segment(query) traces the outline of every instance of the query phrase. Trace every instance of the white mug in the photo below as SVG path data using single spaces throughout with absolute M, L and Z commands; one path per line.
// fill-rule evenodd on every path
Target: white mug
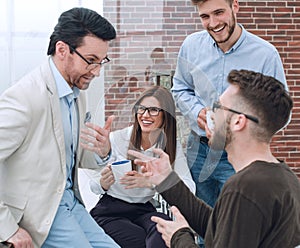
M 132 167 L 131 160 L 118 160 L 120 161 L 116 161 L 112 162 L 111 166 L 112 170 L 113 173 L 116 181 L 118 181 L 120 177 L 124 176 L 125 173 L 131 171 L 132 171 Z

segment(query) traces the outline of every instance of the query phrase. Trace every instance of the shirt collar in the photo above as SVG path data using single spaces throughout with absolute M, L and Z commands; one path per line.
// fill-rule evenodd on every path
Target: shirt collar
M 74 85 L 73 90 L 66 81 L 58 70 L 51 57 L 50 60 L 50 66 L 53 73 L 56 84 L 57 89 L 59 98 L 62 98 L 69 95 L 73 94 L 73 98 L 77 98 L 80 92 L 80 90 L 75 86 Z

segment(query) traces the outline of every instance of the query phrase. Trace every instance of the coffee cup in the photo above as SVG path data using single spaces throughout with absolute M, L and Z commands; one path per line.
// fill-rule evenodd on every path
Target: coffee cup
M 125 173 L 131 171 L 132 171 L 132 167 L 131 160 L 118 160 L 120 161 L 115 161 L 111 163 L 111 168 L 116 181 L 118 181 L 120 177 L 124 176 Z

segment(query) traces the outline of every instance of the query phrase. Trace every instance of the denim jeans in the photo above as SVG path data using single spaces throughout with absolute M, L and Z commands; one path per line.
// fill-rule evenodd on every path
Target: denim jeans
M 187 159 L 190 170 L 194 181 L 196 185 L 196 196 L 204 201 L 212 207 L 214 207 L 216 201 L 224 184 L 229 177 L 235 173 L 234 169 L 227 159 L 227 153 L 224 151 L 215 151 L 210 148 L 207 143 L 200 141 L 199 137 L 197 137 L 191 133 L 188 138 L 187 147 Z M 200 247 L 204 247 L 203 244 L 203 239 L 199 238 L 199 243 Z
M 190 134 L 188 138 L 187 149 L 187 159 L 188 163 L 193 179 L 196 184 L 196 193 L 197 197 L 203 200 L 208 204 L 213 207 L 224 184 L 230 176 L 235 173 L 232 165 L 228 162 L 227 157 L 227 153 L 224 151 L 217 151 L 211 150 L 207 144 L 196 139 L 194 135 Z
M 68 202 L 64 205 L 60 205 L 54 220 L 47 238 L 41 248 L 63 248 L 67 247 L 78 248 L 121 248 L 111 237 L 107 235 L 101 227 L 99 227 L 92 217 L 84 207 L 76 198 L 73 202 Z

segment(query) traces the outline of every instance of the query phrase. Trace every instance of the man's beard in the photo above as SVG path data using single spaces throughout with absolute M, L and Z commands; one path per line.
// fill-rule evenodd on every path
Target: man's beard
M 212 141 L 210 145 L 212 149 L 217 150 L 225 150 L 225 148 L 232 142 L 233 136 L 232 138 L 232 133 L 230 129 L 230 124 L 232 116 L 231 114 L 226 120 L 223 126 L 217 130 L 215 130 L 213 136 Z
M 230 27 L 229 25 L 229 30 L 228 35 L 224 40 L 218 41 L 215 39 L 213 35 L 209 33 L 210 35 L 214 40 L 217 44 L 219 44 L 227 42 L 231 37 L 234 31 L 236 23 L 236 21 L 233 11 L 232 12 L 232 19 L 231 19 L 233 24 Z

